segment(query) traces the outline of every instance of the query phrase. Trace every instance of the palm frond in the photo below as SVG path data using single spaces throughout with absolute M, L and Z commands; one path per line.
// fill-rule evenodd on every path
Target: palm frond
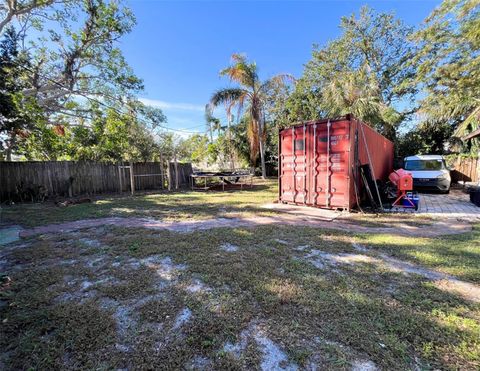
M 208 124 L 209 123 L 212 121 L 213 117 L 212 110 L 213 112 L 213 106 L 212 108 L 211 104 L 206 104 L 205 107 L 205 112 L 204 114 L 205 120 Z
M 211 107 L 216 107 L 220 105 L 220 104 L 224 104 L 226 108 L 227 114 L 229 116 L 231 115 L 231 111 L 233 107 L 237 106 L 242 107 L 246 96 L 249 93 L 245 90 L 240 88 L 225 88 L 216 91 L 212 96 L 210 100 Z
M 233 102 L 237 102 L 241 97 L 245 95 L 246 91 L 240 88 L 225 88 L 215 91 L 210 100 L 210 105 L 215 108 L 221 104 L 229 104 Z
M 265 81 L 261 86 L 260 89 L 262 92 L 266 92 L 271 89 L 276 87 L 277 86 L 281 86 L 286 85 L 289 83 L 296 83 L 296 80 L 293 75 L 289 74 L 278 74 Z
M 246 64 L 247 62 L 247 58 L 245 54 L 241 53 L 233 53 L 231 56 L 231 62 L 232 60 L 233 64 L 240 63 Z
M 479 105 L 475 108 L 473 110 L 466 118 L 456 129 L 452 136 L 461 138 L 466 136 L 470 133 L 480 128 L 480 101 Z
M 236 82 L 242 86 L 250 88 L 254 87 L 257 83 L 258 79 L 257 68 L 255 62 L 248 63 L 245 56 L 240 54 L 232 54 L 232 60 L 233 64 L 230 66 L 220 71 L 220 76 L 228 76 L 230 80 Z

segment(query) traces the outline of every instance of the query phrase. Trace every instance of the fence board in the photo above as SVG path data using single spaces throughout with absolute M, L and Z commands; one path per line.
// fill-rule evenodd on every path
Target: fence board
M 179 163 L 178 161 L 177 165 L 179 176 L 179 188 L 186 188 L 190 187 L 190 176 L 193 172 L 191 163 Z M 176 176 L 175 163 L 170 161 L 169 165 L 172 183 L 172 189 L 175 189 L 176 180 Z
M 32 162 L 0 162 L 0 202 L 11 200 L 16 202 L 23 201 L 31 201 L 31 195 L 39 195 L 42 191 L 51 199 L 69 196 L 69 189 L 72 196 L 89 195 L 103 193 L 120 192 L 120 179 L 118 165 L 128 166 L 128 163 L 116 164 L 92 162 L 54 161 Z M 165 188 L 160 174 L 163 172 L 165 178 L 167 163 L 155 162 L 146 162 L 144 163 L 133 163 L 134 175 L 141 175 L 134 177 L 135 190 L 152 190 Z M 178 163 L 180 187 L 189 187 L 189 177 L 192 172 L 191 164 Z M 123 184 L 123 191 L 130 191 L 130 169 L 121 169 L 121 176 Z M 173 175 L 175 171 L 173 163 L 169 163 Z
M 454 167 L 454 169 L 451 173 L 453 183 L 454 182 L 480 182 L 480 158 L 475 158 L 457 157 L 449 159 L 448 164 Z

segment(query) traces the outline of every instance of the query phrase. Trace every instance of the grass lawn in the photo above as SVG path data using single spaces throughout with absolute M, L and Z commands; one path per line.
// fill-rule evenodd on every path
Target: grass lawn
M 274 201 L 277 197 L 277 183 L 273 180 L 257 181 L 252 188 L 247 187 L 242 191 L 211 191 L 207 192 L 199 191 L 184 191 L 172 193 L 167 192 L 151 194 L 140 194 L 132 197 L 128 196 L 118 197 L 101 196 L 92 202 L 64 207 L 58 207 L 52 203 L 38 204 L 22 204 L 0 208 L 1 221 L 5 222 L 16 223 L 27 226 L 34 226 L 90 218 L 97 218 L 113 216 L 128 217 L 144 217 L 159 218 L 167 220 L 178 220 L 201 219 L 222 216 L 250 215 L 262 213 L 268 215 L 268 210 L 261 209 L 260 205 Z
M 28 227 L 91 218 L 98 218 L 114 216 L 121 217 L 147 217 L 175 221 L 197 219 L 206 219 L 214 217 L 228 217 L 262 215 L 273 215 L 276 211 L 260 208 L 262 204 L 274 202 L 278 197 L 278 188 L 276 179 L 270 179 L 265 181 L 259 180 L 255 181 L 253 188 L 246 187 L 243 191 L 183 191 L 171 193 L 167 192 L 151 194 L 139 194 L 132 197 L 127 195 L 121 196 L 109 196 L 101 195 L 92 199 L 93 203 L 86 203 L 62 207 L 58 207 L 54 203 L 32 204 L 28 203 L 2 207 L 0 211 L 0 222 L 18 224 Z M 435 222 L 429 217 L 424 216 L 387 214 L 380 215 L 366 215 L 356 214 L 346 218 L 368 227 L 378 227 L 395 225 L 399 223 L 415 225 L 427 225 Z
M 307 227 L 271 225 L 252 228 L 222 228 L 186 233 L 106 226 L 65 233 L 39 235 L 0 248 L 2 269 L 12 279 L 3 283 L 0 293 L 0 369 L 128 369 L 151 368 L 216 369 L 375 369 L 480 369 L 480 305 L 446 290 L 422 276 L 395 271 L 367 259 L 353 262 L 335 262 L 321 257 L 355 254 L 377 259 L 383 254 L 454 275 L 465 281 L 480 284 L 480 231 L 477 227 L 470 233 L 432 238 L 412 238 L 375 234 L 358 234 Z M 253 191 L 230 193 L 181 193 L 174 196 L 156 195 L 101 200 L 93 204 L 60 208 L 24 205 L 3 211 L 9 220 L 28 225 L 44 224 L 48 222 L 114 215 L 128 215 L 171 218 L 175 220 L 238 213 L 258 213 L 260 204 L 271 201 L 275 194 L 275 183 L 270 183 Z

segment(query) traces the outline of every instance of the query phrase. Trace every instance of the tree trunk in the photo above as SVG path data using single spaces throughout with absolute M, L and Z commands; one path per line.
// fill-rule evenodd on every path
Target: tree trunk
M 178 190 L 179 188 L 179 172 L 177 158 L 176 153 L 174 153 L 174 159 L 175 177 L 175 189 Z
M 9 141 L 8 146 L 5 151 L 6 157 L 6 161 L 11 162 L 12 160 L 12 153 L 16 143 L 16 134 L 13 132 Z
M 230 165 L 231 171 L 234 171 L 235 169 L 233 154 L 233 149 L 231 137 L 231 117 L 229 117 L 228 120 L 228 140 L 229 144 L 230 160 Z
M 9 148 L 6 148 L 6 161 L 11 162 L 11 159 L 12 151 L 11 147 L 7 147 Z
M 266 179 L 266 171 L 264 154 L 263 139 L 262 140 L 263 136 L 261 121 L 259 119 L 258 122 L 258 127 L 259 143 L 259 147 L 261 163 L 262 179 Z

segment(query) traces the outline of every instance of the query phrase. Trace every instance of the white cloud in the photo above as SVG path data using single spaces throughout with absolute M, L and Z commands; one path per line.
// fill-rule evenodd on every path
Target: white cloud
M 146 105 L 163 109 L 179 110 L 194 111 L 204 111 L 205 107 L 203 105 L 199 105 L 187 103 L 181 103 L 167 102 L 159 100 L 153 99 L 143 98 L 138 99 Z

